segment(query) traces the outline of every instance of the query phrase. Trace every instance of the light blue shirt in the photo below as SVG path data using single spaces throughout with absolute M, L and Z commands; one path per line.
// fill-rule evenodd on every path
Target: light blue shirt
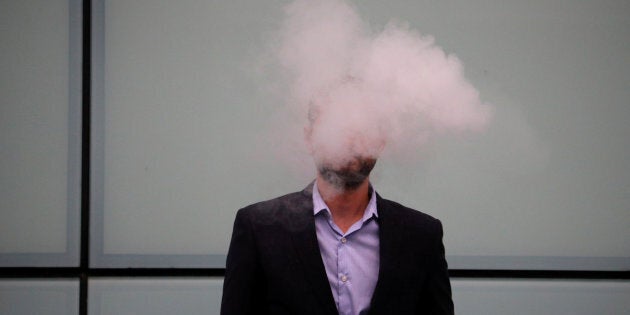
M 376 193 L 372 191 L 369 203 L 364 212 L 362 219 L 354 223 L 344 234 L 341 230 L 333 221 L 330 210 L 322 198 L 315 183 L 313 189 L 313 200 L 316 231 L 318 243 L 330 286 L 340 315 L 352 315 L 367 314 L 378 277 L 379 267 L 379 227 L 376 219 L 378 215 L 376 205 Z

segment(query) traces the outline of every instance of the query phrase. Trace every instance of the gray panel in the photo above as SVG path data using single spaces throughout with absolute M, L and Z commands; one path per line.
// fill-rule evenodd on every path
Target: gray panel
M 630 281 L 594 281 L 524 280 L 500 280 L 459 279 L 452 280 L 453 294 L 456 313 L 474 315 L 499 315 L 508 314 L 512 315 L 529 314 L 543 315 L 618 314 L 629 314 L 630 306 Z
M 68 315 L 79 314 L 79 285 L 78 281 L 64 280 L 0 280 L 0 314 L 9 315 L 41 314 L 54 315 Z
M 250 128 L 234 129 L 234 118 L 240 117 L 249 125 L 263 123 L 241 106 L 235 104 L 230 111 L 220 111 L 222 107 L 239 102 L 239 94 L 249 95 L 248 99 L 256 99 L 254 86 L 244 91 L 232 83 L 248 80 L 249 73 L 239 70 L 242 61 L 249 52 L 241 47 L 244 41 L 255 41 L 258 34 L 242 29 L 236 33 L 249 38 L 223 41 L 222 28 L 239 29 L 240 21 L 224 16 L 238 14 L 247 20 L 255 21 L 261 12 L 277 14 L 278 6 L 262 2 L 238 1 L 223 2 L 183 1 L 175 4 L 169 1 L 96 1 L 94 7 L 94 58 L 93 103 L 92 233 L 91 266 L 223 267 L 234 214 L 238 208 L 257 200 L 274 196 L 307 184 L 267 160 L 253 179 L 250 167 L 242 168 L 256 161 L 255 152 L 247 148 L 254 141 Z M 285 174 L 280 178 L 265 179 L 265 174 Z M 266 26 L 274 21 L 266 19 L 256 22 Z
M 361 12 L 377 29 L 392 18 L 408 21 L 410 26 L 435 37 L 437 43 L 463 60 L 468 78 L 480 90 L 482 99 L 495 107 L 495 119 L 485 133 L 470 136 L 437 138 L 403 162 L 388 155 L 381 158 L 372 179 L 381 195 L 440 218 L 444 224 L 446 249 L 455 269 L 526 269 L 627 270 L 630 263 L 629 233 L 630 149 L 628 138 L 630 55 L 626 40 L 630 27 L 628 1 L 610 0 L 595 3 L 568 1 L 419 1 L 356 1 Z M 269 138 L 277 117 L 275 99 L 264 90 L 266 77 L 260 73 L 260 55 L 286 1 L 244 1 L 217 2 L 189 1 L 95 1 L 92 210 L 92 265 L 108 267 L 140 266 L 222 267 L 235 210 L 250 203 L 300 189 L 310 181 L 313 173 L 302 169 L 311 162 L 302 150 L 276 152 L 285 138 Z M 288 134 L 302 135 L 298 129 Z
M 630 258 L 624 257 L 568 257 L 546 256 L 459 256 L 447 255 L 449 269 L 481 269 L 504 270 L 543 270 L 556 269 L 578 271 L 591 271 L 595 270 L 608 271 L 630 270 Z
M 0 4 L 0 41 L 5 44 L 0 49 L 0 135 L 0 201 L 0 266 L 78 266 L 80 193 L 81 109 L 80 105 L 81 83 L 80 69 L 81 61 L 81 4 L 79 0 L 58 0 L 54 1 L 5 1 Z
M 630 281 L 621 281 L 513 280 L 464 279 L 456 279 L 452 281 L 454 303 L 458 314 L 482 315 L 525 314 L 570 314 L 574 315 L 607 314 L 626 314 L 630 306 L 628 298 L 630 291 Z M 222 283 L 221 279 L 200 280 L 182 279 L 145 279 L 141 280 L 109 279 L 90 280 L 89 315 L 126 314 L 219 314 Z
M 89 315 L 107 315 L 134 314 L 139 315 L 146 314 L 156 315 L 165 314 L 219 314 L 222 287 L 223 279 L 206 279 L 202 280 L 180 279 L 152 279 L 134 280 L 112 279 L 100 279 L 90 281 L 89 310 Z

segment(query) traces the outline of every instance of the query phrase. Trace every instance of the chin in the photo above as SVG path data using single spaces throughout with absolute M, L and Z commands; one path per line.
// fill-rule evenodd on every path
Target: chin
M 341 167 L 335 167 L 330 163 L 322 163 L 318 165 L 318 172 L 325 181 L 340 190 L 355 190 L 368 179 L 369 176 L 376 163 L 376 158 L 369 158 L 357 157 L 352 160 Z

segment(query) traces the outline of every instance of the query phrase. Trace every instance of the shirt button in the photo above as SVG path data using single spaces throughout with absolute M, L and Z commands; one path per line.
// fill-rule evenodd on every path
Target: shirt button
M 342 237 L 340 241 L 342 241 L 340 242 L 345 244 L 347 241 L 348 240 L 344 237 Z
M 346 275 L 342 275 L 341 278 L 341 280 L 344 284 L 348 279 Z

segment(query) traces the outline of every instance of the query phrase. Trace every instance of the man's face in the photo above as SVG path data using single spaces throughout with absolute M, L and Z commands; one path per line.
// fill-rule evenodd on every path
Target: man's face
M 329 107 L 324 113 L 316 107 L 312 107 L 309 112 L 309 124 L 305 129 L 305 138 L 315 162 L 319 174 L 324 180 L 340 190 L 352 190 L 357 188 L 366 181 L 375 165 L 378 157 L 385 145 L 385 141 L 371 120 L 364 117 L 371 117 L 361 110 L 360 106 L 347 106 L 345 107 Z
M 340 167 L 335 167 L 334 164 L 328 163 L 324 161 L 317 161 L 318 172 L 324 180 L 338 189 L 347 190 L 353 190 L 359 187 L 368 177 L 376 163 L 376 158 L 366 158 L 357 156 L 346 164 Z

